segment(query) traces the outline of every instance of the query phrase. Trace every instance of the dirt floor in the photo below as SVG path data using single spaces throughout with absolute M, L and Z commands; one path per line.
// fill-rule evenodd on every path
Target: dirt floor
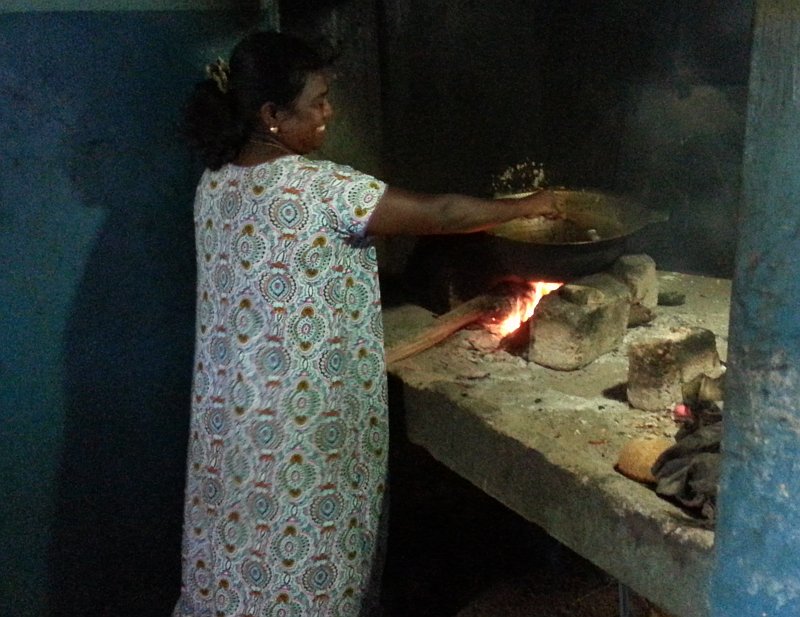
M 403 434 L 401 413 L 393 417 L 391 500 L 389 542 L 384 579 L 383 600 L 386 617 L 615 617 L 620 615 L 619 588 L 616 581 L 442 465 L 420 448 L 410 443 Z M 630 617 L 649 617 L 647 603 L 631 594 Z

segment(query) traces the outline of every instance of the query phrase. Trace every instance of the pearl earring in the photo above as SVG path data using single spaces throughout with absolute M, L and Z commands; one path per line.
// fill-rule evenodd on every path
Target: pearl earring
M 274 134 L 276 134 L 279 132 L 279 128 L 276 126 L 271 126 L 269 129 L 270 132 Z

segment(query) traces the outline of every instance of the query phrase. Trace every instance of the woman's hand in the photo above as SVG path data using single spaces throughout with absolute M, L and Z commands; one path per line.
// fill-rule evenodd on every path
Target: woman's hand
M 544 189 L 538 191 L 527 197 L 520 198 L 520 202 L 525 200 L 528 212 L 523 216 L 530 217 L 535 217 L 539 216 L 551 219 L 557 219 L 564 218 L 566 208 L 565 199 L 563 195 L 551 190 Z

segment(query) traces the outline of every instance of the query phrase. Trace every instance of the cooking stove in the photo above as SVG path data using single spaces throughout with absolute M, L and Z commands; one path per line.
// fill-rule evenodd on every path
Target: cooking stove
M 404 421 L 409 438 L 447 466 L 625 584 L 668 611 L 686 617 L 705 617 L 707 610 L 702 600 L 712 561 L 713 532 L 680 507 L 660 498 L 648 487 L 620 475 L 614 468 L 619 449 L 634 436 L 673 437 L 678 428 L 669 409 L 650 411 L 632 408 L 626 399 L 630 348 L 663 332 L 697 328 L 713 331 L 720 362 L 727 357 L 727 329 L 730 298 L 730 281 L 669 272 L 657 272 L 659 293 L 685 299 L 681 305 L 655 307 L 653 320 L 626 330 L 620 345 L 574 371 L 543 367 L 504 345 L 504 339 L 476 321 L 460 329 L 436 345 L 388 366 L 394 382 L 402 391 Z M 436 322 L 437 315 L 419 305 L 409 304 L 385 310 L 386 343 L 390 350 Z

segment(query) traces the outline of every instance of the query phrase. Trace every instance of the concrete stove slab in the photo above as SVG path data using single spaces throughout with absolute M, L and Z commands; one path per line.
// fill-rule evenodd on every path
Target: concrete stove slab
M 650 488 L 622 476 L 614 470 L 617 454 L 628 438 L 648 435 L 673 436 L 677 428 L 668 413 L 645 412 L 630 408 L 625 399 L 624 383 L 627 377 L 627 345 L 647 337 L 649 328 L 677 326 L 700 326 L 714 331 L 722 360 L 726 359 L 730 281 L 677 273 L 660 272 L 659 291 L 686 294 L 683 306 L 659 306 L 653 323 L 630 330 L 619 349 L 605 355 L 581 370 L 564 372 L 547 369 L 498 349 L 498 339 L 482 328 L 460 331 L 438 346 L 390 366 L 390 373 L 402 381 L 407 433 L 411 441 L 425 448 L 439 461 L 675 617 L 707 617 L 706 588 L 712 562 L 713 532 L 677 507 L 657 496 Z M 408 305 L 384 310 L 387 347 L 409 337 L 431 323 L 436 317 L 421 307 Z

